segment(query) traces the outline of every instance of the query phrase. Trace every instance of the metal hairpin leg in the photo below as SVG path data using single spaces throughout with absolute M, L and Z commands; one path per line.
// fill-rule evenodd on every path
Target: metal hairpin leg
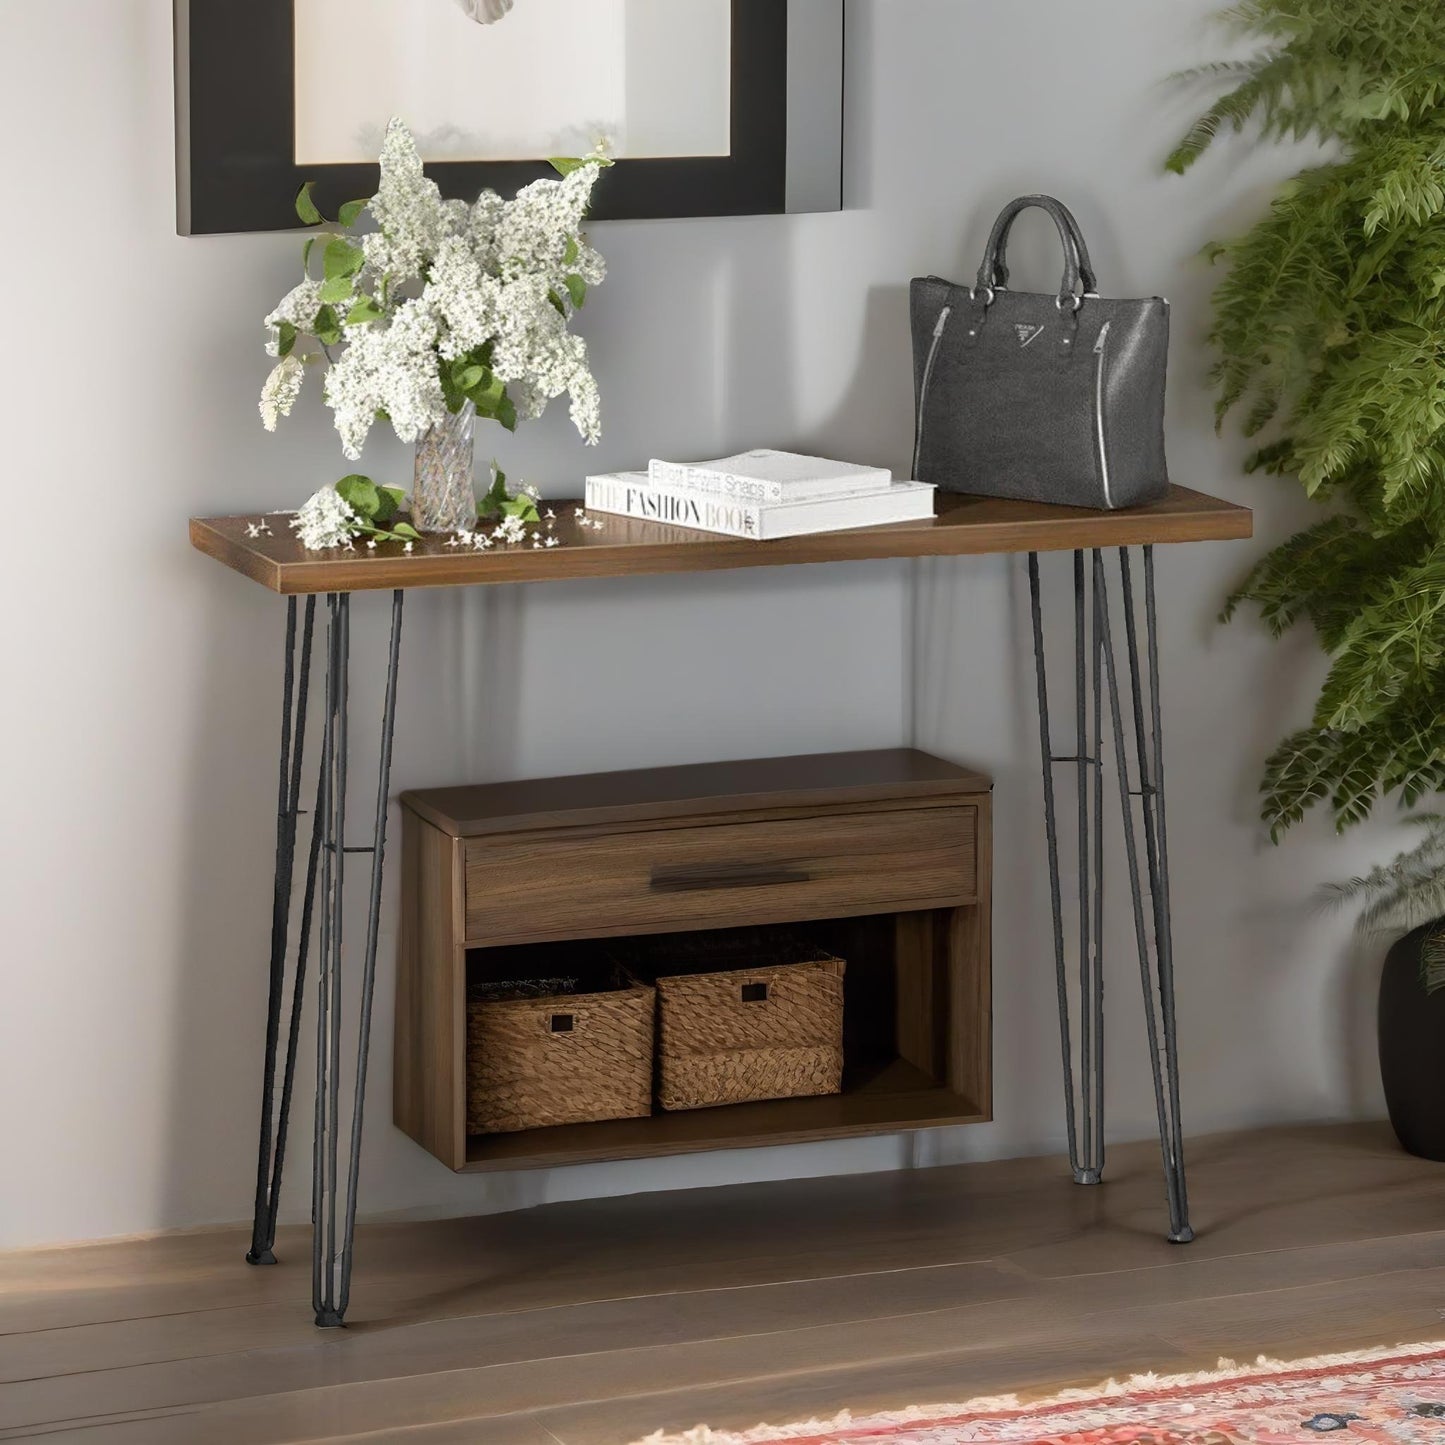
M 1051 740 L 1038 554 L 1028 560 L 1040 725 L 1046 832 L 1070 1162 L 1078 1184 L 1098 1184 L 1104 1167 L 1103 992 L 1103 690 L 1107 686 L 1136 943 L 1139 958 L 1170 1221 L 1168 1238 L 1178 1243 L 1191 1240 L 1183 1154 L 1173 968 L 1153 548 L 1144 546 L 1146 660 L 1141 664 L 1129 550 L 1119 549 L 1137 789 L 1131 788 L 1128 737 L 1121 699 L 1122 684 L 1110 624 L 1109 598 L 1103 552 L 1074 552 L 1075 612 L 1075 753 L 1055 755 Z M 1070 995 L 1065 944 L 1054 771 L 1061 762 L 1075 765 L 1078 775 L 1080 1080 L 1075 1080 Z M 1144 831 L 1144 877 L 1142 881 L 1135 826 L 1134 797 L 1139 797 Z M 1147 918 L 1143 892 L 1149 892 Z
M 288 941 L 312 647 L 314 633 L 315 597 L 307 597 L 300 649 L 299 687 L 297 679 L 297 599 L 287 598 L 282 723 L 268 1002 L 257 1173 L 251 1246 L 245 1257 L 253 1265 L 275 1264 L 274 1246 L 279 1191 L 285 1152 L 318 860 L 319 828 L 314 820 L 308 859 L 303 915 L 294 980 L 280 1111 L 275 1109 L 275 1078 Z
M 386 829 L 403 602 L 400 590 L 394 592 L 382 723 L 376 801 L 371 842 L 365 846 L 346 845 L 350 603 L 349 594 L 328 595 L 322 754 L 308 863 L 280 1108 L 273 1130 L 274 1083 L 294 865 L 296 823 L 315 599 L 307 602 L 299 689 L 294 679 L 296 601 L 288 599 L 286 668 L 283 689 L 282 800 L 273 909 L 272 952 L 260 1153 L 251 1263 L 275 1263 L 273 1248 L 306 969 L 319 874 L 321 908 L 317 1008 L 317 1064 L 313 1156 L 313 1306 L 318 1326 L 341 1326 L 349 1301 Z M 357 1061 L 343 1207 L 339 1164 L 342 1021 L 343 917 L 346 856 L 371 855 L 367 921 L 362 966 Z

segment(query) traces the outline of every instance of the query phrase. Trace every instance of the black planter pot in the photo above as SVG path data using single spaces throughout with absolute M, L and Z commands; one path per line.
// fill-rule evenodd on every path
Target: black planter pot
M 1427 994 L 1421 981 L 1422 953 L 1427 936 L 1443 927 L 1439 921 L 1417 929 L 1398 940 L 1388 951 L 1381 980 L 1378 1016 L 1378 1030 L 1381 1070 L 1390 1121 L 1402 1146 L 1412 1154 L 1445 1163 L 1445 989 Z

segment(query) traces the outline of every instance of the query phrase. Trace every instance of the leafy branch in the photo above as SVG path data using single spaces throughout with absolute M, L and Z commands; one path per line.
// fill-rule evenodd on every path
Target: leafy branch
M 1268 761 L 1261 789 L 1263 817 L 1276 841 L 1314 805 L 1326 806 L 1341 830 L 1367 817 L 1380 797 L 1395 794 L 1407 805 L 1445 786 L 1445 373 L 1445 66 L 1445 7 L 1432 0 L 1244 0 L 1223 14 L 1229 28 L 1262 43 L 1253 58 L 1201 68 L 1182 80 L 1223 89 L 1165 162 L 1182 175 L 1228 132 L 1253 131 L 1265 141 L 1315 137 L 1333 143 L 1338 159 L 1308 169 L 1284 185 L 1254 228 L 1209 250 L 1226 271 L 1215 292 L 1212 335 L 1218 422 L 1236 413 L 1246 435 L 1261 437 L 1249 469 L 1294 478 L 1331 514 L 1260 559 L 1225 605 L 1225 618 L 1251 602 L 1273 635 L 1309 623 L 1331 662 L 1310 725 L 1285 739 Z
M 357 516 L 356 534 L 378 540 L 413 542 L 421 539 L 421 534 L 407 521 L 395 520 L 405 498 L 404 490 L 379 485 L 365 475 L 353 474 L 340 480 L 334 488 Z

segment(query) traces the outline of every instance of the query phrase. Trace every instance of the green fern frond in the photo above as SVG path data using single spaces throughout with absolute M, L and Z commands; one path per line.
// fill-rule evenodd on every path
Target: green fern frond
M 1332 904 L 1363 905 L 1355 923 L 1361 933 L 1406 932 L 1445 916 L 1445 820 L 1437 815 L 1422 815 L 1409 820 L 1425 828 L 1425 836 L 1415 848 L 1401 852 L 1389 863 L 1378 865 L 1366 875 L 1326 886 L 1325 895 Z
M 1245 473 L 1261 472 L 1271 476 L 1291 475 L 1295 472 L 1293 439 L 1286 437 L 1260 447 L 1248 455 L 1244 464 Z
M 1216 78 L 1228 75 L 1239 80 L 1236 87 L 1217 100 L 1192 126 L 1165 162 L 1166 169 L 1181 175 L 1206 151 L 1226 126 L 1240 132 L 1258 111 L 1271 115 L 1288 87 L 1293 61 L 1280 55 L 1265 55 L 1251 62 L 1223 63 L 1213 67 L 1196 68 L 1188 77 L 1196 79 L 1208 74 Z
M 1309 807 L 1331 797 L 1348 772 L 1344 740 L 1315 729 L 1305 729 L 1286 738 L 1268 759 L 1262 787 L 1261 817 L 1269 825 L 1271 838 L 1276 841 L 1288 827 L 1301 820 Z
M 1445 102 L 1445 4 L 1429 0 L 1240 0 L 1221 18 L 1258 45 L 1253 58 L 1197 68 L 1182 79 L 1222 91 L 1167 160 L 1169 169 L 1184 171 L 1226 132 L 1252 128 L 1263 139 L 1309 136 L 1333 142 L 1333 159 L 1288 181 L 1250 232 L 1210 248 L 1226 271 L 1214 295 L 1212 375 L 1219 423 L 1238 411 L 1244 433 L 1277 432 L 1248 458 L 1249 471 L 1298 478 L 1308 495 L 1332 508 L 1328 517 L 1262 558 L 1224 605 L 1225 618 L 1249 601 L 1274 635 L 1307 620 L 1331 659 L 1311 725 L 1286 738 L 1268 761 L 1261 788 L 1263 817 L 1276 840 L 1312 807 L 1326 806 L 1341 830 L 1366 817 L 1379 797 L 1392 793 L 1410 803 L 1445 787 Z
M 1427 993 L 1433 993 L 1445 989 L 1445 930 L 1438 930 L 1427 937 L 1422 953 L 1422 964 L 1421 979 L 1422 985 Z
M 1259 605 L 1262 619 L 1276 637 L 1295 623 L 1306 608 L 1314 577 L 1330 574 L 1341 543 L 1355 535 L 1358 526 L 1351 517 L 1336 516 L 1328 518 L 1294 537 L 1258 562 L 1239 587 L 1228 597 L 1222 617 L 1227 622 L 1243 602 L 1250 601 Z
M 1419 727 L 1408 717 L 1403 718 L 1391 739 L 1391 750 L 1381 769 L 1381 786 L 1383 791 L 1398 792 L 1405 806 L 1414 806 L 1422 797 L 1445 790 L 1445 739 L 1438 724 Z
M 1316 708 L 1315 726 L 1327 730 L 1359 731 L 1372 725 L 1414 687 L 1421 671 L 1439 672 L 1445 659 L 1445 557 L 1436 557 L 1394 579 L 1384 594 L 1359 613 L 1346 632 L 1337 651 Z

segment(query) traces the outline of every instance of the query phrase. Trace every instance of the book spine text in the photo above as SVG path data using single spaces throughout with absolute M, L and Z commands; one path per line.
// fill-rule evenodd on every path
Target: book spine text
M 648 484 L 642 485 L 604 477 L 588 478 L 586 484 L 585 504 L 588 509 L 686 527 L 726 535 L 755 539 L 761 537 L 761 517 L 757 506 L 722 496 L 712 496 L 656 484 L 649 474 Z

